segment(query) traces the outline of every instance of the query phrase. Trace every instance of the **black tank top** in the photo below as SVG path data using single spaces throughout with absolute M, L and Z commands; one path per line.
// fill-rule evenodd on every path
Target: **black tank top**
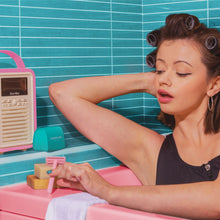
M 218 156 L 213 159 L 206 164 L 204 164 L 201 166 L 193 166 L 188 164 L 181 159 L 177 150 L 176 144 L 172 134 L 169 134 L 164 141 L 161 147 L 158 159 L 157 165 L 157 169 L 156 184 L 159 185 L 178 184 L 185 183 L 189 183 L 205 181 L 211 181 L 215 180 L 218 176 L 219 171 L 220 167 L 220 156 Z

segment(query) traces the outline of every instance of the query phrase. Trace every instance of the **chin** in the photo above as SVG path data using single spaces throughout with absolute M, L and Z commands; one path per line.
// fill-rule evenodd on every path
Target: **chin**
M 175 112 L 174 109 L 170 107 L 166 106 L 164 106 L 162 105 L 164 104 L 160 105 L 161 111 L 167 114 L 172 115 L 176 114 L 176 110 Z

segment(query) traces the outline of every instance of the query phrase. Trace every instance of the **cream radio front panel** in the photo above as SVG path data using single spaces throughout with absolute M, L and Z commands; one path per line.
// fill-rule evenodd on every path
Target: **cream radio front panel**
M 8 72 L 6 73 L 0 73 L 0 130 L 0 152 L 7 148 L 8 149 L 19 149 L 19 146 L 23 147 L 23 149 L 28 148 L 32 145 L 34 132 L 36 127 L 35 114 L 35 102 L 34 91 L 35 87 L 34 82 L 34 77 L 32 72 Z

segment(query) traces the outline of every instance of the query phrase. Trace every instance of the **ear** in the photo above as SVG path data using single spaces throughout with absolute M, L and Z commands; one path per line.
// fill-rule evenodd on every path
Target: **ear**
M 220 76 L 218 76 L 210 80 L 210 85 L 208 90 L 207 93 L 208 96 L 211 97 L 215 95 L 220 92 Z

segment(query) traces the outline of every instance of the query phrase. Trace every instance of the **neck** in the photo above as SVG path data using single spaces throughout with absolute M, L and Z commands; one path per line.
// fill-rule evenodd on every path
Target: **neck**
M 205 130 L 204 123 L 205 115 L 205 111 L 198 110 L 196 111 L 189 113 L 191 114 L 179 115 L 175 115 L 175 121 L 176 125 L 174 130 L 174 134 L 180 136 L 182 136 L 182 138 L 186 138 L 194 142 L 199 142 L 201 143 L 206 135 L 204 131 Z

